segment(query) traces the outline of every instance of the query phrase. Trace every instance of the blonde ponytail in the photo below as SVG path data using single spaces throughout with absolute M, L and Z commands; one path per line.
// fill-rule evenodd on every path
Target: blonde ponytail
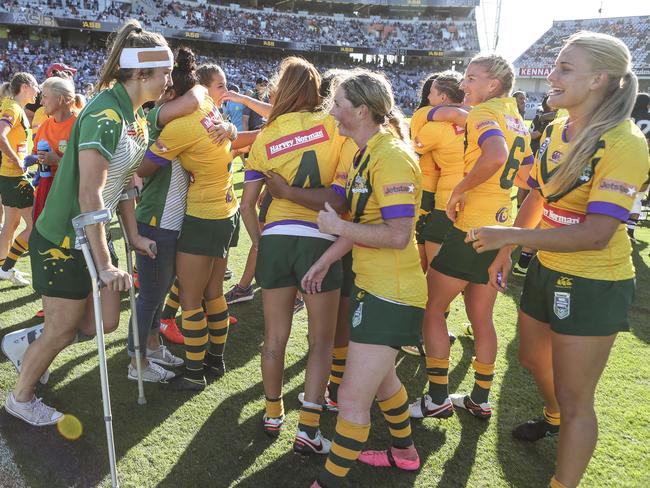
M 0 85 L 0 99 L 3 99 L 12 96 L 10 84 L 9 82 L 5 82 Z
M 579 47 L 585 51 L 594 71 L 607 73 L 608 83 L 602 100 L 592 113 L 586 115 L 587 122 L 582 130 L 571 142 L 568 150 L 557 170 L 549 181 L 548 190 L 550 198 L 557 198 L 571 190 L 591 163 L 591 159 L 597 149 L 598 143 L 602 135 L 630 117 L 638 88 L 637 76 L 631 71 L 631 57 L 627 46 L 621 41 L 609 35 L 586 32 L 580 32 L 570 37 L 564 47 L 572 46 Z

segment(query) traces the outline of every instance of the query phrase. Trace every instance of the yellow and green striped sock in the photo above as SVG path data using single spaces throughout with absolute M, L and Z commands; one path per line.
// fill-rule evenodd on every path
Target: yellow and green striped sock
M 224 296 L 221 296 L 206 302 L 207 322 L 210 339 L 209 354 L 219 356 L 223 356 L 229 330 L 229 320 L 228 307 Z
M 322 405 L 304 401 L 300 410 L 299 417 L 298 429 L 307 433 L 309 437 L 314 439 L 319 429 L 322 410 Z
M 182 310 L 182 323 L 185 349 L 186 351 L 186 368 L 191 371 L 202 371 L 208 340 L 208 330 L 206 318 L 204 312 L 200 307 L 189 311 Z
M 266 398 L 266 416 L 270 418 L 281 418 L 284 414 L 284 408 L 282 396 L 278 397 L 280 398 L 272 399 Z
M 472 401 L 477 404 L 486 403 L 487 401 L 494 377 L 495 363 L 489 364 L 482 363 L 473 358 L 472 366 L 475 371 L 475 383 L 470 396 Z
M 161 319 L 171 319 L 175 318 L 177 313 L 180 306 L 179 299 L 179 282 L 177 277 L 173 283 L 161 314 Z
M 334 402 L 338 402 L 338 391 L 344 374 L 346 361 L 347 358 L 348 346 L 342 347 L 334 347 L 332 355 L 332 361 L 328 388 L 329 396 Z
M 555 413 L 550 413 L 546 407 L 543 408 L 543 413 L 545 421 L 549 424 L 555 426 L 560 426 L 560 414 L 559 412 Z
M 28 249 L 28 243 L 23 239 L 19 235 L 15 240 L 9 251 L 8 255 L 2 264 L 2 270 L 7 271 L 11 270 L 15 265 L 17 261 Z
M 392 446 L 401 449 L 410 447 L 413 443 L 411 432 L 408 397 L 405 387 L 402 385 L 399 391 L 389 398 L 382 401 L 378 401 L 379 406 L 389 427 Z
M 449 397 L 448 388 L 448 380 L 449 358 L 442 359 L 426 356 L 426 369 L 429 385 L 428 393 L 434 403 L 440 405 Z
M 319 484 L 328 488 L 335 488 L 341 485 L 348 473 L 350 469 L 359 456 L 368 437 L 370 429 L 370 424 L 363 425 L 350 422 L 338 415 L 335 434 L 333 439 L 331 449 L 324 467 L 319 474 L 318 479 Z

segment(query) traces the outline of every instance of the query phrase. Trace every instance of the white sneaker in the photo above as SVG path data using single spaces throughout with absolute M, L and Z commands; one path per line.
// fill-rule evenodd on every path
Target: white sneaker
M 454 408 L 449 397 L 445 399 L 443 403 L 439 405 L 433 402 L 431 397 L 426 393 L 422 398 L 418 398 L 415 402 L 410 405 L 409 412 L 411 418 L 423 418 L 427 417 L 440 418 L 447 418 L 453 415 L 454 411 Z
M 24 274 L 19 272 L 12 268 L 8 271 L 3 271 L 5 270 L 0 269 L 0 280 L 6 280 L 11 282 L 12 284 L 20 286 L 26 286 L 30 285 L 30 281 L 26 278 Z
M 56 424 L 64 415 L 55 409 L 44 404 L 41 399 L 34 396 L 30 402 L 16 402 L 13 392 L 10 392 L 5 403 L 5 410 L 12 415 L 21 419 L 31 425 L 36 426 L 46 426 Z
M 161 345 L 156 349 L 146 349 L 146 356 L 149 361 L 155 363 L 159 365 L 171 367 L 178 367 L 184 365 L 184 360 L 180 358 L 173 355 L 165 345 Z
M 21 371 L 23 358 L 29 345 L 37 339 L 43 332 L 44 324 L 40 324 L 29 328 L 19 330 L 5 335 L 0 346 L 1 350 L 13 364 L 19 374 Z M 44 384 L 48 383 L 50 373 L 48 369 L 41 377 L 39 381 Z
M 330 453 L 331 448 L 331 441 L 323 437 L 319 429 L 313 439 L 305 431 L 298 430 L 298 431 L 294 440 L 293 448 L 295 452 L 305 455 L 314 454 L 321 454 L 325 455 Z
M 155 363 L 149 363 L 148 366 L 142 368 L 142 378 L 144 382 L 161 383 L 166 383 L 176 377 L 176 374 L 163 368 Z M 129 363 L 127 379 L 135 381 L 138 381 L 137 369 L 130 364 Z
M 324 395 L 324 401 L 322 405 L 323 411 L 327 411 L 337 413 L 338 411 L 338 403 L 332 400 L 329 396 L 329 392 L 327 388 Z M 301 404 L 303 404 L 305 400 L 304 399 L 305 393 L 301 391 L 298 395 L 298 399 Z

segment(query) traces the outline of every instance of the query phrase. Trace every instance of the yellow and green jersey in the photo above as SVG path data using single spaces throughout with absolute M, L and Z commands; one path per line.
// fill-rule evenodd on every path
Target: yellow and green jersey
M 11 147 L 21 162 L 30 152 L 29 143 L 32 137 L 30 125 L 26 115 L 23 109 L 14 99 L 8 97 L 3 99 L 0 105 L 0 122 L 9 125 L 10 129 L 7 135 L 7 139 Z M 8 155 L 3 153 L 0 168 L 0 176 L 7 176 L 12 177 L 21 176 L 26 172 L 19 165 L 11 161 Z
M 541 229 L 547 229 L 573 225 L 584 221 L 588 214 L 606 215 L 615 218 L 621 222 L 605 249 L 566 253 L 539 251 L 537 256 L 543 265 L 556 271 L 586 278 L 611 281 L 625 280 L 634 277 L 635 272 L 631 257 L 631 245 L 624 225 L 634 202 L 636 194 L 647 179 L 650 165 L 645 137 L 630 119 L 607 131 L 599 140 L 596 151 L 578 181 L 570 191 L 558 197 L 549 197 L 547 190 L 549 182 L 568 150 L 569 144 L 566 134 L 568 118 L 555 119 L 546 129 L 539 150 L 528 179 L 529 186 L 539 191 L 545 198 Z
M 491 177 L 466 193 L 464 209 L 459 213 L 455 226 L 466 233 L 470 228 L 493 225 L 511 225 L 511 188 L 521 165 L 533 164 L 533 157 L 530 145 L 530 135 L 518 111 L 515 98 L 493 98 L 474 107 L 468 114 L 465 130 L 464 174 L 468 174 L 481 156 L 481 146 L 489 137 L 503 137 L 509 152 L 507 159 Z
M 356 286 L 382 299 L 408 305 L 425 308 L 427 299 L 427 289 L 425 277 L 422 271 L 414 231 L 416 217 L 420 203 L 422 187 L 422 178 L 418 163 L 406 144 L 389 133 L 380 131 L 369 140 L 366 147 L 359 152 L 349 172 L 346 188 L 346 193 L 353 222 L 363 224 L 381 224 L 390 219 L 409 217 L 413 218 L 413 230 L 410 244 L 404 249 L 373 248 L 357 244 L 353 246 L 353 268 Z

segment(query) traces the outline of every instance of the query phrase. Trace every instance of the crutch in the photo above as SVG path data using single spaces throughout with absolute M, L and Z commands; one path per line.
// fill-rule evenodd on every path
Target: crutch
M 135 289 L 133 285 L 129 290 L 131 313 L 131 324 L 133 336 L 136 359 L 136 366 L 138 386 L 138 404 L 142 405 L 146 404 L 146 400 L 144 392 L 142 374 L 142 367 L 141 350 L 138 323 L 136 306 Z M 118 220 L 123 236 L 124 241 L 128 272 L 132 276 L 133 271 L 132 250 L 124 223 L 120 213 L 117 213 Z M 120 201 L 133 199 L 139 196 L 139 192 L 136 186 L 123 193 L 120 198 Z M 152 245 L 152 250 L 155 254 L 156 250 L 154 245 Z
M 92 284 L 93 299 L 95 320 L 101 384 L 103 407 L 110 466 L 112 486 L 114 488 L 119 487 L 117 473 L 110 398 L 106 360 L 100 292 L 100 286 L 104 286 L 99 279 L 85 230 L 87 226 L 101 223 L 108 224 L 113 216 L 108 208 L 96 211 L 80 214 L 72 220 L 74 230 L 88 268 Z

